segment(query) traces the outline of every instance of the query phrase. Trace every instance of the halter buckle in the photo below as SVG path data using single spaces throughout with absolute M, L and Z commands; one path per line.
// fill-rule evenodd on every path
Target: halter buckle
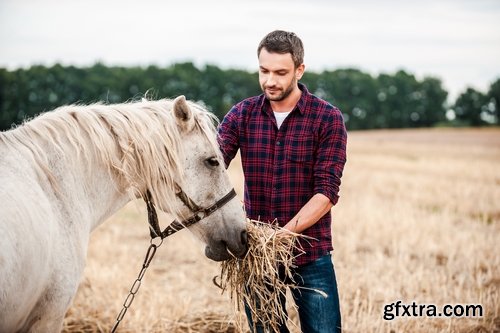
M 214 213 L 215 211 L 219 209 L 219 206 L 216 204 L 213 205 L 209 207 L 204 210 L 205 216 L 205 217 L 210 215 Z

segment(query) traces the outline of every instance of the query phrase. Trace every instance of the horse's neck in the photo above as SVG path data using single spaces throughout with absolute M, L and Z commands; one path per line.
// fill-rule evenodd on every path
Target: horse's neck
M 93 230 L 104 221 L 127 203 L 130 199 L 129 195 L 119 186 L 116 179 L 102 162 L 100 158 L 91 154 L 87 158 L 79 156 L 70 146 L 65 148 L 63 154 L 54 149 L 49 157 L 49 165 L 50 171 L 54 178 L 55 185 L 53 189 L 56 196 L 62 209 L 62 213 L 68 217 L 68 223 L 73 223 L 77 225 L 82 225 L 83 229 Z

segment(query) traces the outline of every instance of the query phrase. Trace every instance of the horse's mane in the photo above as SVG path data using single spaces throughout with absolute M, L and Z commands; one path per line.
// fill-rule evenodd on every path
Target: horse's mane
M 157 192 L 156 188 L 174 188 L 176 182 L 182 185 L 183 171 L 180 162 L 183 155 L 181 148 L 181 137 L 172 111 L 173 101 L 164 99 L 156 101 L 144 101 L 107 105 L 100 104 L 63 106 L 26 122 L 14 129 L 0 134 L 0 140 L 15 148 L 27 148 L 32 154 L 32 158 L 41 173 L 53 183 L 55 181 L 49 171 L 46 149 L 47 140 L 61 154 L 65 153 L 63 149 L 68 145 L 74 149 L 78 158 L 75 164 L 88 159 L 97 153 L 100 159 L 108 168 L 112 174 L 116 174 L 127 182 L 128 187 L 137 190 L 140 181 L 151 191 L 154 202 L 175 203 L 175 194 L 173 190 Z M 195 126 L 193 130 L 201 132 L 216 151 L 219 151 L 214 136 L 216 117 L 197 103 L 188 102 L 195 118 Z M 93 147 L 87 147 L 90 142 Z

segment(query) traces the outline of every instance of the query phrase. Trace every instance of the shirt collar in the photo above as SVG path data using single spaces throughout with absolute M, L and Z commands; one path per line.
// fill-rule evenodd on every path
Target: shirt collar
M 297 108 L 302 115 L 305 113 L 306 109 L 307 99 L 310 94 L 306 86 L 303 84 L 299 82 L 298 84 L 299 88 L 302 92 L 302 94 L 294 109 Z M 265 94 L 261 94 L 260 97 L 261 100 L 259 104 L 261 110 L 269 114 L 273 113 L 272 112 L 272 107 L 271 109 L 269 100 L 265 97 Z
M 298 83 L 299 88 L 302 92 L 302 93 L 301 97 L 297 103 L 296 108 L 298 108 L 301 114 L 304 115 L 304 114 L 306 110 L 307 99 L 308 99 L 310 94 L 307 88 L 304 84 L 300 83 Z

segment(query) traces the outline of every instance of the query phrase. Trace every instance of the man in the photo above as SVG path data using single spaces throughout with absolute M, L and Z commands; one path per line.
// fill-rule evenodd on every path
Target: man
M 332 261 L 331 208 L 337 203 L 340 182 L 346 158 L 346 131 L 340 110 L 323 100 L 309 93 L 306 87 L 299 83 L 305 69 L 303 58 L 304 51 L 302 42 L 294 33 L 278 30 L 270 33 L 261 41 L 257 51 L 259 63 L 259 82 L 264 94 L 243 100 L 230 110 L 219 127 L 218 139 L 227 167 L 240 148 L 245 181 L 244 195 L 246 212 L 249 218 L 264 221 L 277 221 L 283 228 L 311 237 L 300 244 L 305 253 L 296 259 L 297 267 L 294 271 L 298 285 L 305 288 L 292 289 L 292 294 L 298 308 L 302 332 L 341 332 L 341 323 L 337 285 Z M 280 332 L 289 332 L 283 322 Z M 328 297 L 318 293 L 315 289 L 326 293 Z M 247 314 L 250 326 L 255 325 Z M 264 331 L 256 322 L 258 332 Z

